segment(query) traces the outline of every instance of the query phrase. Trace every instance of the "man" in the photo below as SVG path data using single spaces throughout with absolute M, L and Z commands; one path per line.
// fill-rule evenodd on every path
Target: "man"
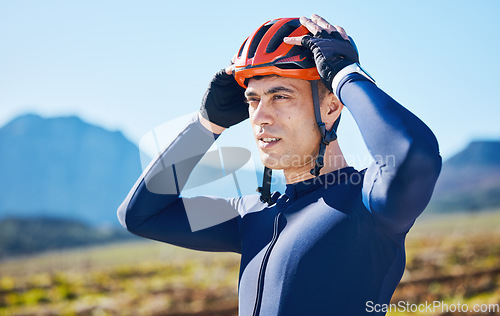
M 404 239 L 414 221 L 428 203 L 441 167 L 441 159 L 435 137 L 424 123 L 378 88 L 371 78 L 360 68 L 357 51 L 352 41 L 341 27 L 333 26 L 316 14 L 310 19 L 278 19 L 265 23 L 247 39 L 235 57 L 234 64 L 215 76 L 204 98 L 200 113 L 156 160 L 146 169 L 117 212 L 123 226 L 135 234 L 188 248 L 213 251 L 233 251 L 241 254 L 239 285 L 239 315 L 354 315 L 369 314 L 375 304 L 388 304 L 404 270 L 405 260 Z M 260 196 L 247 196 L 231 199 L 208 197 L 180 198 L 179 194 L 191 171 L 219 134 L 229 127 L 249 117 L 266 171 Z M 365 171 L 359 172 L 348 166 L 337 143 L 335 132 L 343 105 L 349 109 L 357 123 L 374 161 Z M 195 231 L 190 230 L 187 212 L 214 215 L 232 211 L 239 215 L 218 225 Z M 283 169 L 287 184 L 284 194 L 269 194 L 270 169 Z

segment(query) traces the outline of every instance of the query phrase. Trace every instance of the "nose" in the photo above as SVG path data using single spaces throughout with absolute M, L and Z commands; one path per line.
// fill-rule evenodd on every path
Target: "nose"
M 250 107 L 249 109 L 249 113 L 250 119 L 253 125 L 263 126 L 264 125 L 271 125 L 274 123 L 273 112 L 272 114 L 272 109 L 269 103 L 262 99 L 261 99 L 256 107 Z

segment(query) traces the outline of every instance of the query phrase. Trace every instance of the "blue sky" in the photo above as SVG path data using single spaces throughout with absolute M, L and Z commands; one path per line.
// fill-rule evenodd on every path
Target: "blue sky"
M 17 116 L 29 112 L 45 116 L 78 115 L 88 122 L 120 130 L 136 144 L 152 128 L 198 109 L 207 84 L 215 72 L 226 65 L 247 36 L 263 22 L 278 17 L 318 14 L 335 24 L 342 25 L 357 43 L 362 64 L 375 79 L 380 87 L 426 122 L 436 134 L 444 158 L 448 158 L 474 139 L 500 139 L 500 103 L 496 94 L 500 88 L 499 80 L 500 22 L 500 1 L 486 1 L 289 1 L 285 2 L 257 1 L 82 1 L 0 1 L 0 126 Z M 363 167 L 366 153 L 356 126 L 346 112 L 339 133 L 344 154 L 359 162 L 350 161 L 356 166 Z M 251 136 L 236 136 L 241 131 L 249 131 L 247 122 L 226 132 L 227 142 L 252 144 Z

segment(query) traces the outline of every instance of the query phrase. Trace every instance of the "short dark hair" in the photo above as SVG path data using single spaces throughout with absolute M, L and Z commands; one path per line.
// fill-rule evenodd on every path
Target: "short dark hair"
M 330 93 L 332 93 L 326 86 L 322 80 L 320 80 L 318 84 L 318 92 L 320 101 L 323 101 L 326 96 Z

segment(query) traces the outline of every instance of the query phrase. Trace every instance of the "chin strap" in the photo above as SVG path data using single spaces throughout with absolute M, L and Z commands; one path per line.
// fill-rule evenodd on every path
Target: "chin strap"
M 260 200 L 265 203 L 268 203 L 268 205 L 272 205 L 275 203 L 274 202 L 271 197 L 271 193 L 270 191 L 272 175 L 272 169 L 265 167 L 264 170 L 263 178 L 263 182 L 262 186 L 257 188 L 257 193 L 258 191 L 261 195 Z
M 327 145 L 331 142 L 337 139 L 336 131 L 338 127 L 340 121 L 340 117 L 335 121 L 331 130 L 327 131 L 324 123 L 322 122 L 320 108 L 319 91 L 318 84 L 319 80 L 311 81 L 311 85 L 315 115 L 317 124 L 320 131 L 321 136 L 321 140 L 319 148 L 319 152 L 315 162 L 314 168 L 310 170 L 310 173 L 315 176 L 319 176 L 321 168 L 324 166 L 324 155 Z

